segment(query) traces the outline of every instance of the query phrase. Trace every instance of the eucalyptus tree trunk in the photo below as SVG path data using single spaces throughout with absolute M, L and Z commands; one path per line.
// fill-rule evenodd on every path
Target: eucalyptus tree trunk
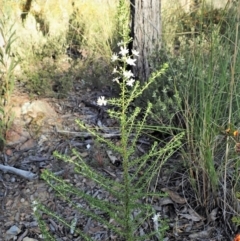
M 152 70 L 150 62 L 153 53 L 160 50 L 161 44 L 161 0 L 130 0 L 131 4 L 131 35 L 133 38 L 132 49 L 139 51 L 139 56 L 137 59 L 136 65 L 133 69 L 134 75 L 142 82 L 148 80 Z

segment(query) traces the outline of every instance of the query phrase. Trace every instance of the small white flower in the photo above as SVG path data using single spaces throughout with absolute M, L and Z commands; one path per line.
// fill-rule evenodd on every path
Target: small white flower
M 132 54 L 135 56 L 139 56 L 139 52 L 135 50 L 132 50 Z
M 153 218 L 152 219 L 154 223 L 157 223 L 159 219 L 160 215 L 161 214 L 154 214 Z
M 100 106 L 108 104 L 107 103 L 107 101 L 106 101 L 104 96 L 100 96 L 97 101 L 97 104 Z
M 120 47 L 120 52 L 119 52 L 122 56 L 126 56 L 124 55 L 128 54 L 129 51 L 128 50 L 126 47 Z
M 130 71 L 125 71 L 123 72 L 123 76 L 128 79 L 131 79 L 129 78 L 134 77 L 133 73 L 129 70 Z
M 33 207 L 33 212 L 35 213 L 37 211 L 37 207 L 38 203 L 35 199 L 32 203 Z
M 111 61 L 114 62 L 117 60 L 118 60 L 118 55 L 114 53 L 111 58 Z
M 89 149 L 90 149 L 91 145 L 89 144 L 87 144 L 86 148 Z
M 119 82 L 119 77 L 117 77 L 112 80 L 114 82 L 120 83 Z
M 124 45 L 124 42 L 122 41 L 120 42 L 118 42 L 117 45 L 120 46 Z
M 132 87 L 135 81 L 133 78 L 130 78 L 126 83 L 127 86 L 131 86 Z
M 113 74 L 118 72 L 117 69 L 117 68 L 116 66 L 113 70 L 112 74 L 113 72 Z
M 133 63 L 137 60 L 135 59 L 133 59 L 129 57 L 126 59 L 126 63 L 129 65 L 135 66 L 135 63 Z

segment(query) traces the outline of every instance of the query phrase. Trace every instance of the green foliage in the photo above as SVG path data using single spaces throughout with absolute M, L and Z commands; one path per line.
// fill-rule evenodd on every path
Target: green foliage
M 115 199 L 114 204 L 108 201 L 95 198 L 47 170 L 43 172 L 42 177 L 51 187 L 55 191 L 57 196 L 68 203 L 77 213 L 81 213 L 100 223 L 117 235 L 118 239 L 130 241 L 137 240 L 144 240 L 152 238 L 156 236 L 159 240 L 163 239 L 167 227 L 163 219 L 159 226 L 159 216 L 156 212 L 151 204 L 151 199 L 160 197 L 165 194 L 155 191 L 149 191 L 150 184 L 154 178 L 158 175 L 162 166 L 167 160 L 181 145 L 181 140 L 184 134 L 182 133 L 177 134 L 165 147 L 158 148 L 158 143 L 155 141 L 147 153 L 141 156 L 136 154 L 137 141 L 144 131 L 155 127 L 150 127 L 146 125 L 146 121 L 151 109 L 152 104 L 148 104 L 145 112 L 138 107 L 132 109 L 132 114 L 129 114 L 129 109 L 133 101 L 138 97 L 161 75 L 168 69 L 166 63 L 160 70 L 156 70 L 151 76 L 148 82 L 141 87 L 139 81 L 134 81 L 132 72 L 127 70 L 127 64 L 135 62 L 134 58 L 139 54 L 135 50 L 131 56 L 126 46 L 130 40 L 127 36 L 127 30 L 126 26 L 122 28 L 121 33 L 124 39 L 119 45 L 120 49 L 119 55 L 115 54 L 112 57 L 112 62 L 122 63 L 114 69 L 114 73 L 119 76 L 114 79 L 121 89 L 121 94 L 119 98 L 106 100 L 104 96 L 99 97 L 97 101 L 98 105 L 107 105 L 117 107 L 111 108 L 108 112 L 111 118 L 116 118 L 120 124 L 120 137 L 119 146 L 112 141 L 104 138 L 95 130 L 86 126 L 85 123 L 79 120 L 76 121 L 81 130 L 87 130 L 98 143 L 111 150 L 114 155 L 119 155 L 122 160 L 122 178 L 118 181 L 106 177 L 90 166 L 81 156 L 76 150 L 72 150 L 72 156 L 68 156 L 55 152 L 54 154 L 57 158 L 75 166 L 75 171 L 79 178 L 84 177 L 96 183 L 100 189 L 104 189 Z M 92 240 L 92 238 L 76 227 L 76 221 L 69 224 L 64 218 L 40 204 L 35 202 L 34 211 L 37 218 L 41 223 L 41 213 L 44 212 L 73 231 L 77 235 L 81 236 L 82 240 Z M 145 221 L 150 221 L 152 218 L 154 225 L 154 230 L 149 230 L 142 236 L 138 235 L 138 230 Z M 87 203 L 89 208 L 83 207 L 76 202 L 77 198 L 83 198 Z M 96 214 L 96 210 L 101 211 L 107 215 L 101 216 Z M 44 232 L 46 232 L 46 226 L 40 225 Z M 122 20 L 122 25 L 128 22 Z M 123 5 L 120 5 L 121 9 L 125 9 Z M 114 220 L 114 222 L 109 222 L 109 220 Z
M 87 24 L 82 21 L 80 21 L 82 18 L 80 10 L 77 8 L 78 9 L 74 9 L 69 21 L 69 28 L 67 38 L 67 42 L 69 43 L 69 47 L 75 49 L 73 50 L 77 50 L 81 49 L 81 45 L 86 45 L 86 39 L 84 38 L 85 30 L 86 27 L 84 26 Z
M 225 185 L 228 169 L 229 161 L 233 158 L 232 153 L 229 148 L 233 147 L 224 139 L 221 130 L 228 127 L 228 123 L 233 123 L 237 128 L 239 124 L 239 93 L 240 89 L 239 80 L 240 66 L 238 50 L 238 30 L 236 8 L 229 8 L 216 10 L 212 10 L 203 5 L 196 9 L 194 14 L 178 11 L 167 24 L 174 26 L 168 26 L 164 25 L 164 31 L 175 29 L 169 41 L 167 32 L 164 32 L 164 38 L 165 44 L 160 53 L 156 53 L 152 58 L 152 63 L 160 63 L 168 62 L 168 68 L 163 75 L 160 76 L 136 102 L 142 106 L 146 107 L 148 99 L 153 105 L 151 117 L 154 122 L 165 125 L 170 123 L 177 127 L 184 127 L 187 133 L 186 138 L 186 143 L 183 150 L 183 157 L 189 170 L 189 178 L 196 193 L 200 205 L 208 205 L 209 195 L 220 189 L 219 180 L 224 179 Z M 234 180 L 239 183 L 236 173 Z M 238 162 L 234 156 L 236 168 Z M 225 159 L 224 163 L 219 162 L 220 159 Z M 150 65 L 156 70 L 157 65 Z
M 228 27 L 228 24 L 230 15 L 227 15 L 227 13 L 226 9 L 214 9 L 205 5 L 202 6 L 202 7 L 194 9 L 195 10 L 190 13 L 184 13 L 178 17 L 181 19 L 178 22 L 178 24 L 177 33 L 181 33 L 187 36 L 193 37 L 200 36 L 203 32 L 207 37 L 211 38 L 211 33 L 217 25 L 219 28 L 219 32 L 220 34 L 224 34 Z
M 128 25 L 129 25 L 130 13 L 130 5 L 129 1 L 123 0 L 119 0 L 118 11 L 117 10 L 118 28 L 118 32 L 120 36 L 120 39 L 124 39 L 123 40 L 126 44 L 129 40 L 130 29 Z
M 147 106 L 147 101 L 150 101 L 153 105 L 151 116 L 152 120 L 156 123 L 166 125 L 173 124 L 175 116 L 180 112 L 182 100 L 179 94 L 178 88 L 180 87 L 182 82 L 175 83 L 174 79 L 177 73 L 184 73 L 185 69 L 184 63 L 182 58 L 179 58 L 175 56 L 171 56 L 171 54 L 163 50 L 159 53 L 156 53 L 156 56 L 152 56 L 152 61 L 156 63 L 154 59 L 158 58 L 159 60 L 156 62 L 160 63 L 169 62 L 168 67 L 164 73 L 156 79 L 156 81 L 134 102 L 138 105 L 145 107 Z M 175 125 L 180 127 L 182 125 L 178 124 L 174 123 Z M 157 67 L 155 65 L 155 70 Z
M 73 77 L 74 71 L 71 63 L 69 63 L 60 59 L 59 62 L 52 59 L 53 58 L 46 57 L 41 60 L 35 59 L 33 65 L 29 65 L 28 68 L 25 68 L 24 75 L 21 80 L 30 94 L 36 94 L 40 96 L 54 96 L 60 98 L 65 97 L 68 92 L 72 87 L 74 79 Z
M 113 205 L 107 201 L 97 199 L 68 183 L 47 170 L 43 173 L 42 178 L 55 190 L 58 197 L 63 199 L 77 211 L 82 213 L 101 223 L 120 237 L 126 240 L 143 240 L 157 235 L 159 238 L 163 238 L 163 234 L 167 227 L 162 226 L 155 230 L 153 230 L 142 237 L 136 236 L 138 229 L 144 221 L 149 220 L 156 215 L 154 210 L 150 203 L 144 201 L 144 198 L 160 198 L 163 194 L 155 192 L 149 192 L 146 187 L 150 185 L 153 178 L 157 176 L 163 164 L 176 150 L 181 145 L 182 133 L 175 136 L 173 140 L 164 147 L 160 149 L 157 148 L 157 143 L 155 142 L 148 153 L 138 158 L 135 152 L 138 139 L 145 128 L 146 120 L 151 108 L 150 103 L 141 121 L 137 120 L 141 109 L 136 107 L 132 115 L 128 116 L 128 110 L 130 105 L 135 98 L 143 93 L 154 80 L 165 71 L 166 66 L 153 74 L 148 83 L 141 88 L 139 82 L 134 83 L 131 89 L 129 89 L 130 77 L 126 77 L 126 67 L 118 70 L 119 75 L 123 77 L 123 82 L 119 83 L 122 93 L 120 99 L 113 99 L 105 100 L 102 96 L 98 101 L 99 105 L 107 103 L 112 106 L 117 106 L 118 110 L 109 109 L 109 115 L 113 118 L 117 118 L 120 123 L 120 129 L 121 137 L 119 146 L 108 140 L 103 138 L 94 130 L 85 126 L 86 124 L 77 119 L 77 122 L 81 129 L 87 130 L 98 142 L 103 144 L 114 153 L 121 156 L 122 160 L 123 177 L 120 182 L 105 177 L 87 164 L 77 151 L 73 150 L 72 157 L 54 153 L 57 158 L 75 166 L 75 172 L 81 177 L 85 177 L 97 183 L 99 187 L 105 189 L 117 201 Z M 89 209 L 83 208 L 75 202 L 73 196 L 80 197 L 86 201 L 90 207 Z M 116 225 L 109 222 L 108 219 L 100 217 L 94 213 L 95 209 L 100 210 L 105 213 L 111 219 L 115 220 Z M 71 228 L 71 225 L 66 223 L 63 218 L 51 211 L 46 213 Z M 87 237 L 81 230 L 75 229 L 76 234 L 78 234 L 85 240 L 91 240 L 91 237 Z M 36 204 L 36 212 L 46 212 L 42 205 Z M 120 60 L 125 62 L 128 57 L 123 54 Z M 137 213 L 134 220 L 131 218 L 133 213 Z M 126 48 L 125 42 L 122 48 Z
M 13 119 L 13 114 L 11 114 L 10 97 L 14 89 L 15 80 L 14 77 L 14 71 L 18 63 L 18 62 L 12 55 L 12 46 L 16 39 L 16 36 L 14 28 L 14 24 L 9 26 L 9 18 L 3 15 L 0 20 L 0 139 L 1 143 L 4 142 L 5 136 L 7 131 L 12 123 Z
M 220 163 L 216 164 L 218 153 L 222 152 L 223 144 L 216 141 L 220 133 L 220 127 L 232 122 L 238 122 L 239 118 L 239 114 L 235 111 L 239 107 L 238 98 L 239 83 L 237 83 L 239 68 L 239 64 L 234 64 L 233 57 L 236 58 L 236 63 L 239 63 L 239 57 L 236 51 L 234 51 L 232 43 L 234 42 L 236 25 L 236 19 L 232 19 L 228 23 L 228 27 L 225 31 L 224 37 L 221 33 L 221 28 L 217 25 L 213 25 L 211 33 L 201 32 L 199 36 L 194 37 L 189 44 L 187 38 L 185 38 L 186 42 L 180 50 L 180 55 L 183 59 L 185 64 L 186 70 L 182 72 L 178 71 L 174 76 L 176 84 L 180 79 L 179 94 L 182 98 L 182 111 L 187 131 L 187 147 L 186 154 L 191 161 L 191 171 L 193 172 L 190 178 L 194 179 L 195 173 L 200 173 L 203 186 L 199 189 L 199 185 L 194 187 L 198 191 L 198 198 L 204 204 L 210 188 L 214 193 L 219 187 L 219 178 L 223 177 L 227 167 L 227 158 L 224 168 Z M 206 180 L 210 181 L 212 187 L 205 188 Z
M 223 33 L 229 29 L 229 19 L 232 14 L 232 10 L 214 9 L 209 8 L 206 4 L 201 7 L 197 8 L 192 12 L 188 13 L 179 8 L 177 12 L 173 12 L 169 19 L 164 15 L 168 13 L 163 12 L 163 21 L 168 21 L 168 23 L 163 23 L 164 29 L 163 28 L 164 33 L 163 38 L 165 43 L 163 48 L 160 53 L 155 53 L 150 59 L 153 70 L 157 69 L 159 64 L 167 62 L 169 63 L 169 67 L 167 71 L 157 79 L 151 87 L 140 98 L 136 103 L 146 106 L 148 99 L 153 105 L 154 114 L 152 117 L 156 122 L 165 124 L 174 123 L 173 125 L 184 126 L 181 110 L 185 101 L 182 92 L 186 90 L 191 92 L 191 86 L 187 86 L 195 76 L 198 80 L 209 77 L 206 71 L 201 72 L 199 64 L 197 62 L 199 58 L 204 58 L 199 61 L 206 61 L 204 64 L 203 69 L 208 69 L 208 60 L 211 48 L 215 48 L 215 54 L 222 49 L 224 44 L 219 42 Z M 169 33 L 165 31 L 170 31 L 173 36 L 169 38 Z M 216 59 L 222 58 L 224 56 L 216 56 Z M 215 58 L 215 56 L 211 56 L 211 60 Z M 186 97 L 186 91 L 184 95 Z

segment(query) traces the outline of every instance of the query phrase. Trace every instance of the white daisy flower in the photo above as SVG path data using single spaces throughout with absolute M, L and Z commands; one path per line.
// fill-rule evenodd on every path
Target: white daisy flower
M 133 73 L 129 70 L 130 71 L 125 71 L 123 72 L 123 76 L 128 79 L 131 79 L 129 78 L 134 77 Z
M 126 59 L 126 63 L 129 65 L 135 66 L 135 63 L 136 59 L 133 59 L 129 57 Z
M 116 66 L 113 70 L 112 74 L 113 72 L 113 74 L 118 72 L 117 69 L 117 68 Z
M 135 56 L 139 56 L 139 52 L 135 50 L 132 50 L 132 54 Z
M 154 223 L 158 222 L 160 215 L 161 214 L 154 214 L 153 218 L 152 219 Z
M 106 101 L 104 96 L 100 96 L 97 101 L 97 104 L 100 106 L 108 104 L 107 103 L 107 99 Z
M 120 47 L 120 52 L 119 53 L 123 56 L 124 56 L 129 53 L 129 50 L 125 47 Z
M 119 77 L 117 77 L 112 80 L 114 82 L 120 83 L 119 82 Z
M 118 55 L 114 53 L 111 58 L 111 61 L 114 62 L 117 60 L 118 60 Z
M 37 206 L 38 204 L 36 200 L 35 199 L 32 203 L 33 207 L 33 212 L 35 213 L 37 210 Z
M 131 86 L 132 87 L 135 81 L 133 78 L 130 78 L 126 83 L 127 86 Z
M 118 42 L 117 45 L 120 46 L 124 45 L 124 42 L 122 41 L 120 42 Z

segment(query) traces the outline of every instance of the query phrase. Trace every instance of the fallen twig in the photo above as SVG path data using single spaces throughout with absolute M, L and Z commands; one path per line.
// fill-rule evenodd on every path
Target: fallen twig
M 87 138 L 92 137 L 94 136 L 90 133 L 86 132 L 76 132 L 68 131 L 60 130 L 56 128 L 57 132 L 61 134 L 68 135 L 66 136 L 78 137 L 82 137 Z M 98 133 L 98 135 L 104 138 L 110 138 L 117 137 L 121 136 L 121 133 Z
M 29 155 L 28 160 L 26 160 L 22 161 L 22 164 L 25 164 L 35 162 L 40 162 L 44 161 L 49 160 L 49 157 L 42 157 L 34 156 L 30 156 Z
M 7 166 L 0 164 L 0 170 L 2 170 L 4 172 L 8 172 L 18 175 L 27 179 L 32 180 L 37 178 L 37 174 L 35 174 L 31 172 L 19 169 L 9 166 Z

